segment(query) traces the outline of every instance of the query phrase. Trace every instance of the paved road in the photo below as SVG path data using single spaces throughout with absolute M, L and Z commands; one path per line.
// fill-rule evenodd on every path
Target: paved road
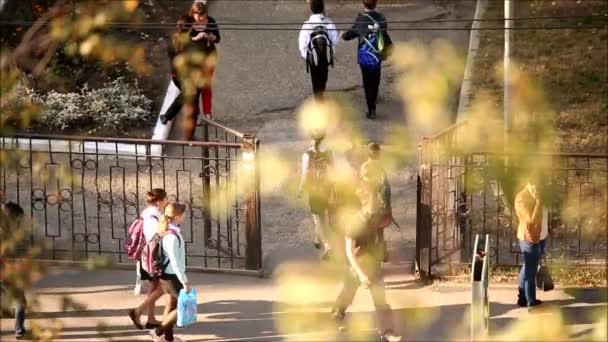
M 188 276 L 198 292 L 199 314 L 197 323 L 176 332 L 190 341 L 243 341 L 320 340 L 369 339 L 372 333 L 373 306 L 369 295 L 360 289 L 348 316 L 354 326 L 349 334 L 338 335 L 330 322 L 328 312 L 339 288 L 337 280 L 330 276 L 331 272 L 316 264 L 299 264 L 291 267 L 289 272 L 277 272 L 273 278 L 258 279 L 248 277 L 193 273 Z M 73 271 L 61 272 L 57 271 L 40 282 L 37 288 L 42 309 L 30 315 L 32 321 L 47 325 L 53 320 L 59 320 L 65 327 L 59 341 L 133 341 L 150 340 L 145 331 L 134 330 L 125 312 L 142 299 L 132 295 L 134 273 L 130 271 L 105 270 L 88 273 Z M 399 270 L 389 269 L 386 279 L 388 301 L 393 306 L 396 326 L 406 339 L 412 341 L 457 339 L 469 340 L 467 315 L 470 301 L 469 287 L 459 285 L 424 286 Z M 606 326 L 593 326 L 597 319 L 607 314 L 606 289 L 590 289 L 584 290 L 558 289 L 548 293 L 540 293 L 539 297 L 564 315 L 566 331 L 556 339 L 587 340 L 606 330 Z M 516 288 L 512 287 L 492 287 L 490 291 L 491 311 L 491 332 L 493 336 L 502 336 L 509 328 L 527 321 L 535 327 L 537 334 L 554 334 L 558 327 L 552 323 L 556 316 L 547 313 L 533 318 L 514 304 Z M 86 306 L 86 310 L 71 312 L 62 309 L 61 302 L 66 295 Z M 2 319 L 0 340 L 12 341 L 12 319 Z M 534 340 L 547 335 L 527 335 Z
M 296 121 L 295 110 L 311 91 L 308 76 L 297 50 L 297 31 L 224 31 L 222 35 L 219 65 L 217 69 L 217 82 L 214 89 L 214 113 L 217 119 L 231 127 L 256 134 L 261 139 L 263 151 L 273 150 L 290 163 L 290 179 L 276 191 L 263 195 L 263 244 L 265 269 L 271 271 L 284 260 L 303 259 L 314 259 L 315 253 L 310 244 L 313 225 L 304 203 L 295 201 L 291 184 L 297 181 L 299 155 L 307 148 L 308 138 L 300 135 Z M 388 237 L 391 248 L 400 260 L 412 261 L 414 254 L 415 218 L 415 161 L 413 157 L 404 168 L 390 174 L 396 218 L 403 228 L 400 232 L 390 231 Z M 241 22 L 262 21 L 299 22 L 308 17 L 306 5 L 291 1 L 262 2 L 218 1 L 211 4 L 211 13 L 221 21 Z M 378 113 L 379 119 L 375 121 L 363 120 L 356 123 L 369 139 L 383 141 L 390 129 L 407 125 L 407 113 L 395 88 L 397 74 L 388 64 L 383 71 Z M 355 54 L 356 45 L 354 41 L 340 44 L 337 50 L 335 68 L 330 70 L 328 90 L 350 98 L 362 119 L 365 101 Z M 405 21 L 437 18 L 450 19 L 472 18 L 475 2 L 464 1 L 446 9 L 430 1 L 396 2 L 381 8 L 389 21 Z M 419 40 L 427 44 L 437 38 L 446 39 L 465 53 L 468 43 L 468 31 L 395 31 L 390 33 L 395 41 Z M 326 12 L 337 22 L 350 22 L 360 10 L 359 2 L 329 2 Z M 469 22 L 437 23 L 419 25 L 415 27 L 468 27 Z M 408 138 L 414 147 L 421 134 L 432 133 L 415 131 Z M 262 182 L 271 181 L 272 175 L 262 175 Z M 457 103 L 452 103 L 448 111 L 456 111 Z M 180 132 L 174 130 L 173 137 L 179 139 Z M 452 98 L 457 99 L 457 90 Z

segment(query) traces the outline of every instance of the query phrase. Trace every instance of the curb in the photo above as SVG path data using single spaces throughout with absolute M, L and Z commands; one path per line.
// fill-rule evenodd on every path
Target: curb
M 190 272 L 203 273 L 224 274 L 228 275 L 243 276 L 259 278 L 264 278 L 264 269 L 255 270 L 237 269 L 232 269 L 210 268 L 186 266 L 186 271 Z M 87 265 L 87 261 L 57 260 L 48 260 L 44 259 L 42 260 L 38 259 L 37 262 L 57 269 L 78 270 L 82 270 Z M 120 262 L 107 265 L 96 266 L 96 270 L 120 270 L 135 271 L 135 263 L 126 263 Z
M 476 8 L 474 16 L 474 20 L 471 27 L 471 31 L 469 41 L 469 45 L 467 54 L 467 58 L 459 100 L 458 110 L 456 120 L 457 123 L 465 119 L 465 112 L 469 105 L 471 94 L 470 95 L 471 82 L 473 74 L 473 67 L 474 61 L 478 52 L 479 44 L 479 31 L 478 29 L 482 23 L 477 19 L 481 19 L 485 13 L 487 6 L 488 0 L 477 0 Z

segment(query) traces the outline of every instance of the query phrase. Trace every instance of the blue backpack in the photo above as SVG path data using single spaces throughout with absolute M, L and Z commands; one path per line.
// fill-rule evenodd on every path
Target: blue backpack
M 363 66 L 368 67 L 379 67 L 383 58 L 382 55 L 384 48 L 384 38 L 383 33 L 380 29 L 379 24 L 377 21 L 367 14 L 363 14 L 373 21 L 373 28 L 370 28 L 367 34 L 362 37 L 362 42 L 359 47 L 358 52 L 358 63 Z

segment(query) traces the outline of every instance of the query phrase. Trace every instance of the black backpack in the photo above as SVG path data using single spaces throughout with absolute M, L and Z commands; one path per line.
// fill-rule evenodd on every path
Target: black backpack
M 310 40 L 308 46 L 306 61 L 307 61 L 307 72 L 309 72 L 311 68 L 327 67 L 331 65 L 333 68 L 333 62 L 334 56 L 333 45 L 326 27 L 321 25 L 320 25 L 313 28 L 310 36 Z
M 155 234 L 153 238 L 148 243 L 142 254 L 142 267 L 151 277 L 157 277 L 165 274 L 165 271 L 170 262 L 169 258 L 165 255 L 162 243 L 162 238 L 159 234 Z M 180 237 L 172 229 L 167 230 L 167 234 L 172 234 L 176 236 L 180 247 L 182 242 Z

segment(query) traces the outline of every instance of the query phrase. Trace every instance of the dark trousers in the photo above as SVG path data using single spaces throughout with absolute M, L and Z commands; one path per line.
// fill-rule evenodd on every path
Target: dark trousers
M 314 67 L 310 66 L 310 72 L 314 97 L 318 99 L 322 98 L 325 91 L 328 78 L 328 67 Z
M 363 85 L 367 104 L 368 112 L 375 112 L 381 77 L 381 66 L 373 67 L 365 67 L 360 65 L 363 81 Z
M 9 286 L 5 283 L 0 282 L 0 296 L 4 297 L 9 299 L 15 307 L 15 334 L 24 335 L 26 334 L 25 324 L 27 300 L 26 299 L 24 290 L 15 286 Z M 9 293 L 9 288 L 13 292 Z
M 26 332 L 25 327 L 25 323 L 26 307 L 27 303 L 24 292 L 23 290 L 18 290 L 16 299 L 15 310 L 15 334 L 20 334 L 25 335 Z
M 377 256 L 373 256 L 367 255 L 359 259 L 361 266 L 370 279 L 371 283 L 369 289 L 375 308 L 378 327 L 382 333 L 393 329 L 391 309 L 386 301 L 386 297 L 384 283 L 381 271 L 381 259 Z M 361 284 L 355 272 L 348 269 L 346 272 L 343 283 L 343 287 L 334 305 L 334 310 L 345 312 L 347 308 L 351 305 L 358 289 Z
M 523 240 L 519 241 L 524 260 L 519 276 L 519 286 L 518 301 L 524 303 L 524 302 L 529 306 L 535 305 L 536 299 L 536 277 L 541 254 L 541 243 L 533 243 Z

